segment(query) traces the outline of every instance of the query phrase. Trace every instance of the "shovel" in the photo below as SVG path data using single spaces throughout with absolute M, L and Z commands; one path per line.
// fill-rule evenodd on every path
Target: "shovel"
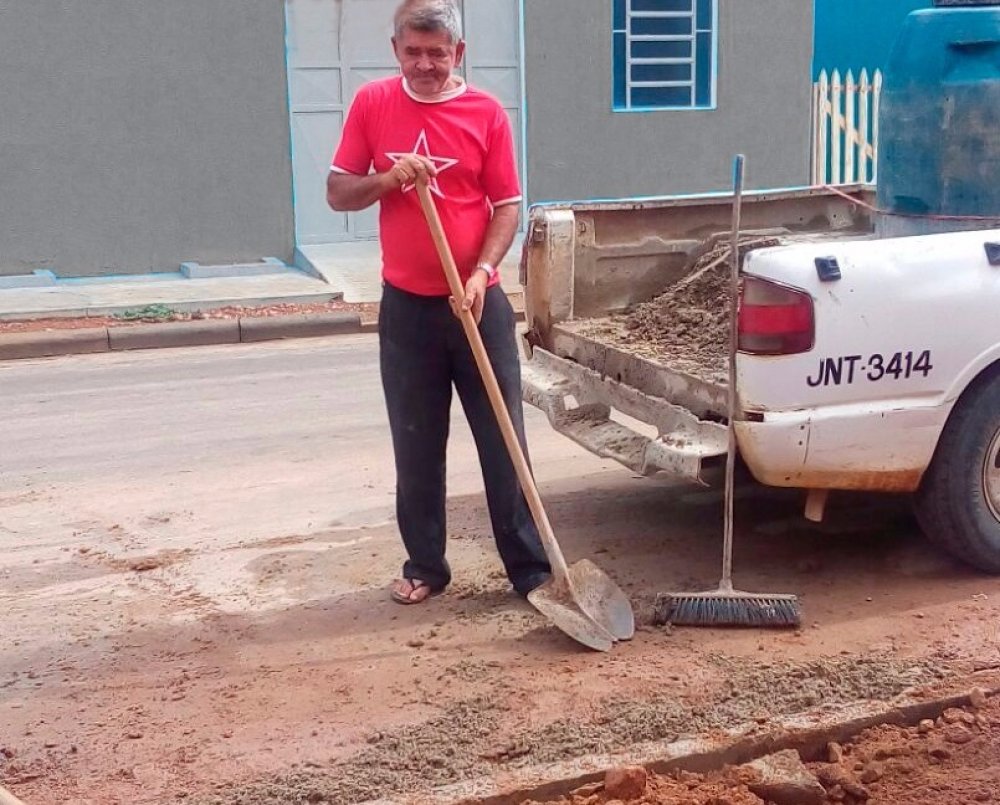
M 502 395 L 472 312 L 459 310 L 460 318 L 525 497 L 540 534 L 541 540 L 552 570 L 551 579 L 528 594 L 528 601 L 562 631 L 580 643 L 595 650 L 609 651 L 616 640 L 628 640 L 634 636 L 634 617 L 630 602 L 621 589 L 594 563 L 584 560 L 568 565 L 555 537 Z M 435 204 L 426 182 L 417 179 L 417 191 L 424 214 L 455 300 L 463 300 L 465 291 Z

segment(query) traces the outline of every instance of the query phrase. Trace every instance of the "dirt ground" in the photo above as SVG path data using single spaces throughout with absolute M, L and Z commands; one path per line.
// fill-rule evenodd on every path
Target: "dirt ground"
M 546 492 L 572 555 L 591 555 L 621 581 L 638 606 L 641 628 L 635 640 L 606 655 L 581 652 L 507 591 L 484 533 L 484 513 L 478 500 L 455 501 L 452 562 L 463 570 L 451 590 L 428 606 L 406 610 L 385 602 L 381 584 L 392 575 L 394 526 L 293 535 L 240 546 L 247 563 L 246 597 L 285 599 L 280 609 L 227 613 L 184 583 L 185 564 L 226 559 L 191 551 L 152 555 L 137 564 L 114 561 L 99 548 L 103 539 L 134 540 L 132 529 L 80 533 L 77 547 L 45 583 L 77 590 L 78 619 L 49 651 L 29 652 L 1 680 L 3 723 L 0 780 L 30 803 L 154 803 L 185 799 L 215 805 L 324 802 L 344 805 L 590 753 L 623 750 L 635 742 L 686 736 L 838 702 L 884 698 L 959 672 L 1000 662 L 997 581 L 972 574 L 914 541 L 913 525 L 899 506 L 852 507 L 833 513 L 833 524 L 818 531 L 799 525 L 789 496 L 752 497 L 743 501 L 744 541 L 736 565 L 755 589 L 796 590 L 803 598 L 809 627 L 789 633 L 659 630 L 648 625 L 653 596 L 664 589 L 709 587 L 714 579 L 718 498 L 715 493 L 665 492 L 627 478 L 560 484 Z M 20 607 L 13 613 L 15 642 L 41 625 Z M 8 590 L 28 592 L 43 581 L 29 572 L 5 580 Z
M 805 619 L 800 631 L 770 632 L 654 628 L 650 618 L 657 593 L 715 586 L 721 549 L 721 493 L 641 478 L 579 450 L 529 411 L 533 459 L 550 517 L 569 558 L 590 557 L 620 582 L 637 607 L 636 638 L 603 655 L 580 650 L 508 590 L 493 547 L 470 438 L 456 426 L 448 552 L 456 580 L 445 594 L 418 608 L 393 605 L 384 592 L 403 558 L 392 513 L 391 457 L 380 406 L 373 338 L 361 336 L 308 343 L 100 356 L 0 366 L 9 420 L 0 425 L 0 441 L 9 446 L 0 496 L 0 782 L 30 805 L 100 805 L 187 802 L 233 805 L 347 805 L 555 761 L 704 732 L 861 699 L 881 699 L 979 668 L 1000 666 L 1000 583 L 941 555 L 920 538 L 904 497 L 834 496 L 824 525 L 805 524 L 799 493 L 743 486 L 737 496 L 736 579 L 746 589 L 799 594 Z
M 88 328 L 93 327 L 116 327 L 140 324 L 213 319 L 231 319 L 245 317 L 271 317 L 288 315 L 342 311 L 355 311 L 360 315 L 363 323 L 376 322 L 378 313 L 378 303 L 349 303 L 337 300 L 323 303 L 292 303 L 253 307 L 226 307 L 204 312 L 183 313 L 156 306 L 140 308 L 125 315 L 111 316 L 61 317 L 0 321 L 0 333 L 16 333 Z
M 976 707 L 948 710 L 936 721 L 926 721 L 915 727 L 881 726 L 867 730 L 847 745 L 829 745 L 826 759 L 807 766 L 826 791 L 826 803 L 869 803 L 873 805 L 960 805 L 1000 802 L 1000 699 L 985 699 Z M 607 805 L 613 802 L 622 805 L 766 805 L 765 800 L 751 791 L 753 777 L 745 767 L 727 768 L 708 775 L 681 772 L 666 776 L 650 775 L 642 793 L 622 798 L 609 793 L 601 783 L 586 786 L 566 797 L 550 801 L 543 805 Z M 542 805 L 528 800 L 523 805 Z

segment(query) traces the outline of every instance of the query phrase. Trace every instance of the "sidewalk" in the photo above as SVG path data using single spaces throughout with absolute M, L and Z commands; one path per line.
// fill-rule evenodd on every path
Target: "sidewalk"
M 298 254 L 298 267 L 286 265 L 276 260 L 241 266 L 202 266 L 187 263 L 184 272 L 106 277 L 60 279 L 46 271 L 20 277 L 0 277 L 0 320 L 112 316 L 152 306 L 163 306 L 179 313 L 204 312 L 226 307 L 252 308 L 284 304 L 316 304 L 341 299 L 349 303 L 375 303 L 381 298 L 380 251 L 376 241 L 302 247 Z M 501 268 L 504 289 L 516 304 L 522 295 L 518 279 L 519 244 L 515 246 Z
M 67 318 L 116 315 L 155 305 L 167 307 L 177 312 L 207 311 L 227 306 L 254 307 L 285 303 L 319 303 L 341 298 L 341 292 L 322 280 L 295 268 L 278 263 L 262 263 L 253 266 L 220 268 L 214 273 L 211 267 L 201 267 L 205 274 L 188 276 L 181 273 L 70 279 L 60 279 L 42 276 L 46 283 L 19 287 L 2 287 L 21 278 L 0 278 L 0 320 L 47 318 Z
M 0 277 L 0 360 L 117 350 L 221 344 L 375 331 L 378 302 L 381 296 L 380 253 L 377 241 L 306 247 L 296 254 L 297 268 L 272 259 L 241 266 L 204 266 L 186 263 L 178 273 L 61 279 L 46 271 L 19 277 Z M 518 281 L 519 246 L 502 266 L 503 286 L 518 313 L 523 313 L 523 293 Z
M 344 301 L 354 303 L 377 302 L 381 296 L 380 266 L 381 260 L 380 248 L 377 241 L 361 241 L 357 242 L 306 246 L 300 246 L 298 250 L 302 257 L 299 263 L 325 279 L 331 286 L 342 292 Z M 517 310 L 522 308 L 517 305 L 523 291 L 519 283 L 518 265 L 520 258 L 521 239 L 520 235 L 500 267 L 502 286 L 514 303 Z

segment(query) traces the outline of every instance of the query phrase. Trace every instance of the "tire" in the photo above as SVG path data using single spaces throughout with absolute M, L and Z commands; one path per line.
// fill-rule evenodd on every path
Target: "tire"
M 933 460 L 916 495 L 916 513 L 922 529 L 930 540 L 963 561 L 992 574 L 1000 574 L 1000 372 L 995 372 L 963 395 L 944 429 Z

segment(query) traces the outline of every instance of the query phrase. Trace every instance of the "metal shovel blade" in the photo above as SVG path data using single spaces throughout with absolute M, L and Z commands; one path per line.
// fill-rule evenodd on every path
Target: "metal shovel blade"
M 583 612 L 617 640 L 629 640 L 634 636 L 635 628 L 634 615 L 630 601 L 616 583 L 594 563 L 587 559 L 582 559 L 569 566 L 570 586 L 573 592 L 576 603 Z
M 528 596 L 528 601 L 554 625 L 571 638 L 593 650 L 605 652 L 610 651 L 615 641 L 612 635 L 582 611 L 574 600 L 568 588 L 553 578 L 530 592 Z
M 629 600 L 609 576 L 591 561 L 583 559 L 567 567 L 568 577 L 564 582 L 555 577 L 528 594 L 529 601 L 559 629 L 582 644 L 599 651 L 609 651 L 616 640 L 628 640 L 634 636 L 634 616 Z

